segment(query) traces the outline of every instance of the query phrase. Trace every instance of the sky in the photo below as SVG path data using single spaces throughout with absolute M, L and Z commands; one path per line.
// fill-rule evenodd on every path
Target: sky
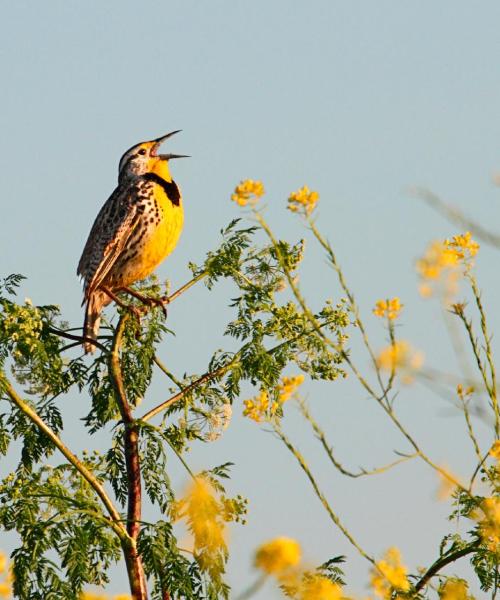
M 95 215 L 115 186 L 119 156 L 133 144 L 179 128 L 184 131 L 168 141 L 168 151 L 192 156 L 170 168 L 183 193 L 187 221 L 178 249 L 157 271 L 176 288 L 189 279 L 188 261 L 200 261 L 218 242 L 220 229 L 242 212 L 228 199 L 236 183 L 245 178 L 262 179 L 266 189 L 266 217 L 279 236 L 292 240 L 309 237 L 300 285 L 312 304 L 341 295 L 332 272 L 296 216 L 285 210 L 287 194 L 305 184 L 319 192 L 318 223 L 333 245 L 378 349 L 386 343 L 385 332 L 369 311 L 377 299 L 398 295 L 406 306 L 398 333 L 425 353 L 427 365 L 458 372 L 438 302 L 419 298 L 415 262 L 430 241 L 460 232 L 410 193 L 414 186 L 427 187 L 494 231 L 499 230 L 499 191 L 493 180 L 500 167 L 500 43 L 498 2 L 409 1 L 221 1 L 51 2 L 2 2 L 0 29 L 0 162 L 3 212 L 0 222 L 0 275 L 18 272 L 29 277 L 21 292 L 38 304 L 58 304 L 72 327 L 82 323 L 81 288 L 74 271 Z M 297 465 L 273 436 L 241 415 L 241 400 L 223 439 L 192 451 L 191 466 L 199 470 L 230 460 L 235 463 L 230 491 L 250 498 L 248 524 L 231 531 L 229 577 L 236 594 L 253 581 L 252 556 L 257 545 L 279 534 L 298 538 L 311 565 L 345 553 L 348 591 L 367 594 L 368 567 L 330 522 Z M 376 556 L 397 544 L 409 566 L 429 565 L 437 555 L 439 542 L 450 526 L 445 520 L 450 506 L 436 501 L 437 476 L 416 460 L 380 476 L 350 481 L 331 469 L 314 437 L 291 407 L 284 422 L 288 431 L 313 465 L 324 492 L 363 546 Z M 351 377 L 333 385 L 304 383 L 304 392 L 339 455 L 351 468 L 379 466 L 393 459 L 393 450 L 408 451 L 407 446 Z M 204 371 L 213 350 L 231 343 L 222 337 L 232 290 L 223 284 L 211 294 L 200 285 L 169 310 L 169 325 L 178 334 L 162 343 L 160 354 L 176 373 Z M 474 462 L 460 415 L 419 383 L 402 389 L 397 406 L 402 419 L 436 461 L 466 475 Z M 495 309 L 499 292 L 496 249 L 483 246 L 476 266 L 493 330 L 500 325 Z M 83 447 L 104 444 L 104 440 L 75 439 L 79 418 L 85 414 L 87 397 L 73 396 L 64 410 L 74 417 L 65 435 Z M 353 331 L 352 351 L 368 376 L 374 375 Z M 116 569 L 108 592 L 123 592 L 123 566 Z M 148 401 L 165 397 L 167 384 L 159 378 Z M 256 599 L 281 597 L 269 583 Z M 185 476 L 171 460 L 175 483 L 181 490 Z M 10 551 L 13 538 L 0 532 L 0 546 Z M 490 433 L 476 423 L 487 446 Z

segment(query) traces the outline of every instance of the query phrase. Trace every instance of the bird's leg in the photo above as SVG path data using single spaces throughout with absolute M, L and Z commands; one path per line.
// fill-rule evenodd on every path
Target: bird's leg
M 141 302 L 149 306 L 155 305 L 161 309 L 165 317 L 167 317 L 167 311 L 164 299 L 156 297 L 149 297 L 142 294 L 128 287 L 117 288 L 121 291 L 129 294 L 136 298 Z
M 101 288 L 116 304 L 125 309 L 129 311 L 134 315 L 140 325 L 140 321 L 141 315 L 139 310 L 134 306 L 125 303 L 115 294 L 108 288 L 101 286 Z

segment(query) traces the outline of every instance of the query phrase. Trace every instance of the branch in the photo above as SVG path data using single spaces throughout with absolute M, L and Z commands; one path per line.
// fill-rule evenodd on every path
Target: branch
M 127 474 L 128 492 L 127 531 L 133 543 L 123 548 L 132 594 L 134 600 L 147 600 L 147 591 L 145 577 L 141 559 L 137 552 L 136 543 L 140 528 L 142 502 L 141 473 L 138 444 L 138 428 L 133 416 L 127 397 L 122 375 L 119 353 L 122 343 L 125 326 L 129 314 L 125 312 L 120 318 L 113 339 L 112 347 L 109 359 L 109 365 L 110 375 L 124 426 L 124 448 Z
M 122 344 L 123 335 L 128 314 L 124 313 L 120 318 L 114 335 L 109 365 L 111 378 L 124 427 L 124 446 L 129 488 L 128 493 L 128 509 L 127 524 L 128 534 L 136 540 L 139 532 L 139 523 L 141 512 L 141 478 L 138 448 L 138 431 L 125 391 L 119 357 L 119 351 Z
M 61 337 L 78 342 L 78 344 L 82 344 L 83 342 L 87 342 L 92 344 L 98 348 L 102 351 L 107 353 L 108 349 L 102 344 L 96 340 L 86 336 L 78 336 L 70 334 L 65 331 L 49 326 L 47 326 L 47 331 L 52 334 Z
M 143 421 L 147 421 L 159 413 L 165 410 L 188 394 L 194 389 L 199 386 L 220 376 L 232 366 L 237 359 L 233 359 L 230 363 L 219 368 L 214 371 L 206 373 L 183 389 L 149 411 L 139 420 Z
M 43 420 L 31 406 L 21 399 L 3 372 L 0 372 L 0 378 L 3 386 L 9 398 L 52 442 L 69 462 L 91 486 L 104 505 L 110 517 L 109 523 L 122 542 L 126 541 L 128 537 L 127 533 L 122 523 L 122 518 L 99 481 L 87 467 L 70 451 L 56 434 Z
M 338 516 L 333 510 L 324 495 L 321 491 L 310 469 L 301 453 L 296 449 L 288 438 L 276 424 L 273 428 L 277 435 L 296 459 L 309 480 L 318 498 L 321 502 L 331 519 L 347 539 L 367 561 L 375 565 L 375 561 L 373 557 L 366 553 L 353 537 L 351 533 L 347 529 Z
M 436 575 L 440 570 L 449 564 L 468 554 L 473 553 L 480 545 L 480 540 L 476 540 L 459 550 L 450 552 L 444 555 L 434 562 L 431 566 L 416 584 L 414 590 L 419 591 L 425 587 L 432 577 Z

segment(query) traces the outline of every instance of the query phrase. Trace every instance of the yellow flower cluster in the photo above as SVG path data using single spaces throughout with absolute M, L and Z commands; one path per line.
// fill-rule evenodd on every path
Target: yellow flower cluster
M 474 388 L 471 386 L 466 387 L 466 388 L 460 384 L 458 384 L 456 388 L 457 395 L 458 395 L 460 399 L 464 401 L 468 399 L 474 392 Z
M 403 307 L 398 297 L 394 297 L 394 298 L 386 300 L 378 300 L 375 305 L 375 307 L 372 311 L 374 315 L 378 317 L 387 318 L 390 320 L 394 320 L 398 318 Z
M 468 594 L 468 585 L 465 581 L 461 580 L 448 580 L 439 590 L 439 594 L 440 600 L 473 600 L 473 597 Z
M 298 375 L 290 377 L 284 376 L 278 386 L 278 402 L 271 402 L 267 391 L 261 390 L 258 396 L 244 401 L 243 403 L 245 407 L 242 416 L 246 416 L 257 422 L 265 421 L 274 416 L 279 407 L 287 401 L 295 392 L 299 386 L 304 382 L 304 375 Z
M 457 282 L 460 276 L 459 267 L 464 264 L 467 269 L 472 266 L 471 260 L 477 253 L 479 249 L 479 245 L 473 240 L 470 231 L 463 234 L 455 236 L 442 242 L 438 241 L 433 242 L 428 248 L 425 254 L 417 263 L 416 268 L 422 280 L 420 287 L 420 292 L 422 296 L 427 297 L 431 296 L 433 292 L 431 282 L 435 283 L 440 279 L 444 284 L 444 288 L 446 295 L 452 295 L 456 292 L 457 286 Z
M 423 353 L 414 350 L 408 342 L 402 340 L 390 345 L 381 350 L 377 357 L 377 364 L 379 368 L 389 371 L 400 371 L 403 376 L 403 381 L 410 382 L 413 374 L 421 368 L 423 363 Z
M 459 477 L 454 474 L 448 469 L 444 466 L 441 466 L 437 472 L 439 479 L 440 483 L 437 492 L 437 498 L 442 501 L 446 500 L 451 497 L 457 488 L 457 487 L 464 486 Z
M 270 407 L 269 396 L 266 391 L 262 390 L 257 397 L 250 399 L 244 401 L 245 408 L 242 415 L 248 417 L 256 422 L 260 422 L 266 419 L 268 415 L 269 405 Z
M 342 590 L 340 586 L 332 582 L 325 577 L 319 576 L 315 576 L 305 581 L 300 587 L 298 596 L 299 600 L 341 600 L 343 597 Z
M 269 575 L 281 576 L 292 568 L 297 566 L 301 559 L 301 549 L 299 543 L 291 538 L 283 537 L 279 537 L 261 545 L 257 550 L 255 554 L 254 565 L 265 573 Z
M 390 599 L 392 590 L 407 592 L 410 588 L 410 584 L 407 578 L 407 572 L 406 567 L 402 565 L 400 553 L 397 548 L 393 547 L 386 552 L 384 559 L 377 562 L 372 570 L 371 580 L 371 584 L 376 595 L 384 599 Z
M 208 569 L 218 564 L 219 555 L 225 548 L 225 534 L 224 507 L 216 492 L 207 480 L 201 477 L 197 477 L 187 491 L 186 495 L 182 499 L 175 503 L 172 510 L 173 516 L 176 520 L 184 518 L 193 537 L 194 550 L 201 565 Z
M 240 206 L 245 206 L 249 203 L 254 204 L 264 195 L 265 191 L 262 182 L 249 179 L 240 182 L 236 187 L 230 198 Z
M 254 565 L 264 573 L 276 577 L 279 583 L 294 589 L 293 597 L 297 600 L 342 600 L 342 590 L 340 586 L 333 583 L 327 578 L 318 574 L 305 571 L 300 568 L 301 556 L 301 548 L 298 542 L 286 537 L 279 537 L 260 545 L 255 554 Z
M 0 552 L 0 574 L 4 577 L 4 581 L 0 581 L 0 598 L 7 599 L 12 597 L 12 586 L 13 578 L 12 571 L 9 569 L 8 564 L 7 556 L 2 552 Z
M 279 400 L 281 404 L 287 401 L 293 394 L 296 390 L 304 381 L 304 375 L 300 374 L 300 375 L 289 377 L 283 377 L 281 382 L 279 386 Z
M 492 446 L 489 451 L 489 455 L 496 459 L 496 460 L 500 462 L 500 440 L 496 440 L 492 445 Z
M 461 261 L 468 260 L 473 257 L 478 253 L 480 247 L 478 243 L 473 240 L 470 231 L 463 234 L 454 236 L 451 240 L 446 238 L 445 243 L 446 247 L 455 253 L 457 260 Z
M 291 193 L 288 199 L 288 209 L 293 212 L 300 212 L 307 215 L 310 215 L 316 206 L 319 199 L 319 193 L 315 191 L 310 191 L 306 185 L 295 192 Z
M 482 540 L 487 546 L 490 551 L 495 552 L 499 551 L 500 537 L 500 497 L 486 497 L 481 504 L 481 508 L 482 514 L 476 513 L 473 517 L 479 524 L 479 529 Z

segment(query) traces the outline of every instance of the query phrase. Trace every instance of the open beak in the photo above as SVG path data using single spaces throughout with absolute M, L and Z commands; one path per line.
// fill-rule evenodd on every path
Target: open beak
M 175 159 L 179 158 L 190 157 L 189 155 L 185 155 L 169 154 L 161 154 L 157 156 L 163 160 L 168 160 Z
M 151 151 L 151 155 L 155 156 L 157 151 L 162 143 L 169 138 L 174 135 L 180 132 L 182 130 L 176 130 L 157 138 L 153 141 L 154 144 Z M 158 155 L 162 158 L 167 157 L 172 158 L 176 158 L 180 156 L 174 155 Z

